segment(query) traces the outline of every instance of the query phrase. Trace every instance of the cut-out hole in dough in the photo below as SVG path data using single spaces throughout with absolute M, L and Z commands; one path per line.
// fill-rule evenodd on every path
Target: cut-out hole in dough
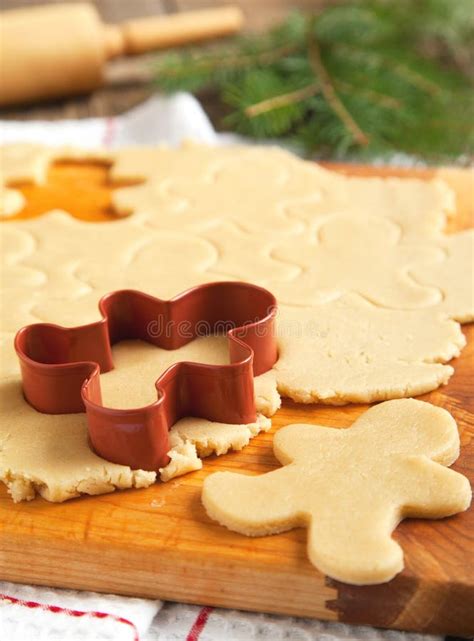
M 32 182 L 12 182 L 7 185 L 21 193 L 25 201 L 23 208 L 16 214 L 7 219 L 11 221 L 38 217 L 52 210 L 62 209 L 77 219 L 92 222 L 106 222 L 115 221 L 118 217 L 112 204 L 112 197 L 113 189 L 121 187 L 142 184 L 142 180 L 111 182 L 109 174 L 111 163 L 107 161 L 58 160 L 52 163 L 49 167 L 45 184 L 36 184 Z

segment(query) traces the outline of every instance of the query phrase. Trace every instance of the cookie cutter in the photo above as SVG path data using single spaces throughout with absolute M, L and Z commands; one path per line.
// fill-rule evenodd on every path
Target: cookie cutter
M 112 462 L 129 466 L 134 469 L 157 470 L 169 462 L 169 428 L 183 416 L 194 416 L 224 423 L 249 423 L 256 420 L 253 377 L 271 369 L 277 359 L 277 349 L 274 331 L 276 300 L 270 292 L 260 287 L 240 282 L 217 282 L 194 287 L 169 300 L 163 300 L 135 290 L 119 290 L 103 296 L 98 305 L 102 320 L 73 328 L 46 323 L 27 325 L 15 335 L 15 348 L 20 362 L 24 396 L 30 405 L 39 412 L 53 414 L 86 412 L 90 444 L 97 454 Z M 212 365 L 184 361 L 173 364 L 156 378 L 157 400 L 149 405 L 134 409 L 117 409 L 102 405 L 100 374 L 114 369 L 111 346 L 124 339 L 140 339 L 167 350 L 177 349 L 199 336 L 227 332 L 230 364 Z

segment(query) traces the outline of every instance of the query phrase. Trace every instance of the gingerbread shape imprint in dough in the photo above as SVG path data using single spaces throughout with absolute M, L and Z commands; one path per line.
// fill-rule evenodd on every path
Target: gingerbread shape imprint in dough
M 259 476 L 250 476 L 229 472 L 211 474 L 204 482 L 202 499 L 208 515 L 230 529 L 249 536 L 261 536 L 285 531 L 300 526 L 308 527 L 308 555 L 311 562 L 322 572 L 337 580 L 358 585 L 387 582 L 403 569 L 403 551 L 390 535 L 401 520 L 408 517 L 441 518 L 466 510 L 471 502 L 471 489 L 467 477 L 447 468 L 459 456 L 459 436 L 455 421 L 447 411 L 422 401 L 405 399 L 384 402 L 368 410 L 347 430 L 304 424 L 289 425 L 277 432 L 274 438 L 274 453 L 284 467 Z
M 163 481 L 202 467 L 201 457 L 244 448 L 255 435 L 270 428 L 270 418 L 280 405 L 280 394 L 301 403 L 345 404 L 351 402 L 369 402 L 421 394 L 447 383 L 454 369 L 445 363 L 459 354 L 466 342 L 458 323 L 474 320 L 474 299 L 472 292 L 473 229 L 448 235 L 443 232 L 447 216 L 454 214 L 454 192 L 440 180 L 347 177 L 302 160 L 277 147 L 211 147 L 187 143 L 178 149 L 143 147 L 106 151 L 16 144 L 0 148 L 0 199 L 11 216 L 24 206 L 18 184 L 26 182 L 47 187 L 54 161 L 99 160 L 108 166 L 113 208 L 117 216 L 131 214 L 110 224 L 79 220 L 57 209 L 41 217 L 0 223 L 2 273 L 1 296 L 8 303 L 0 319 L 1 376 L 0 476 L 16 501 L 34 497 L 36 491 L 54 502 L 82 494 L 153 483 L 154 475 L 111 464 L 95 456 L 89 449 L 84 415 L 53 417 L 35 412 L 22 397 L 13 337 L 21 326 L 37 322 L 52 322 L 70 326 L 98 321 L 97 300 L 109 291 L 122 288 L 136 289 L 166 299 L 189 287 L 218 280 L 244 280 L 268 288 L 278 298 L 280 311 L 277 326 L 280 358 L 274 369 L 254 380 L 259 420 L 247 425 L 219 424 L 195 418 L 182 419 L 170 430 L 171 462 L 159 472 Z M 114 359 L 120 366 L 101 377 L 105 401 L 113 407 L 138 407 L 153 401 L 144 383 L 155 373 L 173 364 L 174 359 L 217 364 L 226 364 L 227 352 L 217 337 L 203 337 L 172 354 L 136 340 L 115 346 Z M 348 241 L 363 238 L 363 255 Z

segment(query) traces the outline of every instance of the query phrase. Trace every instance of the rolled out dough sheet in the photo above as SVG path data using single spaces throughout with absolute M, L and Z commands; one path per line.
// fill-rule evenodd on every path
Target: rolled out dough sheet
M 101 461 L 86 449 L 84 417 L 46 417 L 33 411 L 19 395 L 19 368 L 12 344 L 15 332 L 25 324 L 44 321 L 70 326 L 98 320 L 98 298 L 114 289 L 135 288 L 166 299 L 196 284 L 217 280 L 245 280 L 270 288 L 279 300 L 278 337 L 281 357 L 273 370 L 256 380 L 256 403 L 262 415 L 254 426 L 218 426 L 191 418 L 179 423 L 172 432 L 172 462 L 161 474 L 163 480 L 200 466 L 200 457 L 242 447 L 258 432 L 269 427 L 268 419 L 280 405 L 280 393 L 299 402 L 345 403 L 396 398 L 429 391 L 447 382 L 453 370 L 446 362 L 458 354 L 465 342 L 458 323 L 474 319 L 474 298 L 472 288 L 473 230 L 447 236 L 442 229 L 454 209 L 453 193 L 443 182 L 406 179 L 348 178 L 299 159 L 282 149 L 251 147 L 214 148 L 188 144 L 179 149 L 137 148 L 110 153 L 46 148 L 35 145 L 17 145 L 3 150 L 1 177 L 10 203 L 7 214 L 15 212 L 15 181 L 45 182 L 49 164 L 58 158 L 101 158 L 109 164 L 111 181 L 142 180 L 141 184 L 113 189 L 116 223 L 88 223 L 71 218 L 66 212 L 54 211 L 38 218 L 1 224 L 2 262 L 1 295 L 5 303 L 0 324 L 3 387 L 17 391 L 2 410 L 0 470 L 16 499 L 31 498 L 36 489 L 51 500 L 62 500 L 81 492 L 94 493 L 153 482 L 151 476 Z M 132 389 L 106 383 L 133 370 L 137 394 L 153 394 L 159 361 L 171 355 L 152 356 L 150 346 L 116 346 L 117 369 L 103 377 L 104 388 L 112 401 L 115 388 L 121 399 L 132 399 Z M 202 360 L 210 363 L 220 349 L 211 339 L 202 348 Z M 35 445 L 43 458 L 25 455 Z M 201 350 L 197 342 L 184 349 Z M 79 449 L 85 458 L 69 455 Z M 53 473 L 59 455 L 62 462 Z
M 0 454 L 2 477 L 15 501 L 34 498 L 36 491 L 49 501 L 59 502 L 84 494 L 99 494 L 131 487 L 146 487 L 156 480 L 158 474 L 128 468 L 105 461 L 92 452 L 88 444 L 85 414 L 49 415 L 36 412 L 23 398 L 20 381 L 16 378 L 2 379 L 0 386 L 0 400 L 2 415 Z M 141 406 L 156 400 L 155 380 L 161 372 L 174 362 L 185 360 L 203 361 L 211 364 L 228 363 L 226 343 L 222 337 L 199 338 L 181 349 L 170 352 L 139 341 L 124 341 L 113 348 L 115 369 L 100 376 L 104 403 L 111 407 L 123 408 Z M 170 433 L 171 461 L 158 475 L 162 480 L 167 480 L 202 467 L 202 458 L 213 453 L 224 454 L 229 450 L 241 450 L 255 434 L 270 429 L 271 420 L 259 413 L 256 423 L 248 425 L 228 425 L 195 418 L 184 418 L 174 425 Z M 269 373 L 255 379 L 256 396 L 266 400 L 256 402 L 275 411 L 272 403 L 279 402 L 279 396 L 274 393 L 275 385 L 269 387 L 274 397 L 266 395 Z

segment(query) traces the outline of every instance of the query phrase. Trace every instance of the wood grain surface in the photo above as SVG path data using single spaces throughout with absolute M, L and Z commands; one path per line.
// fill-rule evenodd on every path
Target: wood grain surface
M 12 504 L 3 487 L 0 493 L 0 577 L 5 580 L 93 590 L 242 609 L 305 616 L 407 630 L 464 635 L 474 635 L 474 509 L 442 521 L 405 520 L 396 530 L 395 537 L 405 552 L 405 570 L 392 581 L 381 586 L 355 587 L 327 579 L 307 561 L 305 549 L 306 530 L 298 529 L 280 535 L 251 539 L 231 532 L 209 520 L 200 502 L 202 480 L 215 470 L 243 470 L 261 473 L 274 469 L 278 465 L 272 453 L 272 434 L 279 428 L 292 422 L 311 422 L 342 428 L 349 426 L 368 406 L 355 405 L 339 408 L 285 402 L 274 418 L 271 432 L 257 436 L 244 451 L 207 459 L 203 470 L 151 488 L 77 499 L 63 504 L 50 504 L 40 498 L 29 503 Z M 47 188 L 23 187 L 29 203 L 22 216 L 39 215 L 51 203 L 51 193 L 46 198 L 45 189 L 53 189 L 55 206 L 68 209 L 83 219 L 110 220 L 110 187 L 105 166 L 64 163 L 52 168 Z M 474 351 L 474 327 L 464 326 L 468 344 L 454 364 L 455 372 L 448 385 L 421 398 L 448 409 L 457 420 L 461 434 L 462 454 L 453 467 L 474 481 L 474 402 L 472 386 Z M 473 174 L 459 169 L 442 169 L 437 171 L 454 187 L 458 195 L 458 213 L 449 230 L 468 228 L 474 223 Z M 437 170 L 399 170 L 333 165 L 337 170 L 358 175 L 404 175 L 430 178 Z M 82 190 L 85 207 L 75 207 L 77 189 Z

